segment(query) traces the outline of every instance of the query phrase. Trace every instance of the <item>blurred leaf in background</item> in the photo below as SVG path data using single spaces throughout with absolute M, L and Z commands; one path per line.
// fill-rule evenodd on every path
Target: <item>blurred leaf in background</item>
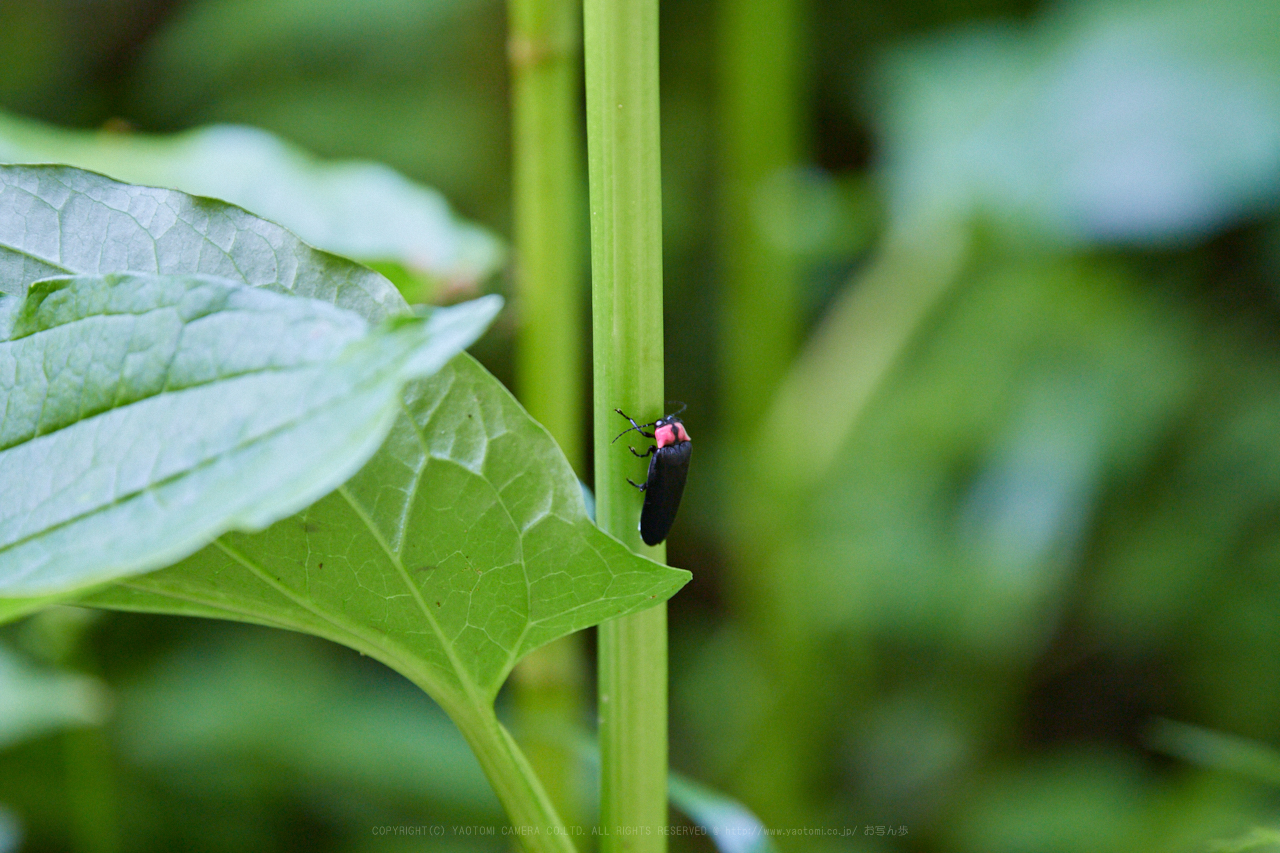
M 411 302 L 431 302 L 474 294 L 502 261 L 501 244 L 488 232 L 454 217 L 441 194 L 416 184 L 386 166 L 370 162 L 322 162 L 262 130 L 240 126 L 216 126 L 164 137 L 125 132 L 89 132 L 60 129 L 0 113 L 0 163 L 64 163 L 103 173 L 124 182 L 173 189 L 230 202 L 286 227 L 310 245 L 369 264 L 392 279 Z
M 456 728 L 425 695 L 394 674 L 346 650 L 309 637 L 217 623 L 191 623 L 215 630 L 200 630 L 117 680 L 117 695 L 106 731 L 116 761 L 113 771 L 128 850 L 331 849 L 362 849 L 373 841 L 372 827 L 447 822 L 500 825 L 503 814 L 468 746 Z M 26 816 L 31 839 L 66 839 L 63 793 L 33 782 L 49 775 L 40 766 L 60 763 L 56 741 L 45 738 L 11 751 L 0 779 L 0 796 Z M 500 839 L 449 839 L 449 850 L 506 850 Z M 402 837 L 381 841 L 386 846 L 413 842 Z
M 114 732 L 123 757 L 169 797 L 197 794 L 220 802 L 253 804 L 276 799 L 302 804 L 338 826 L 424 820 L 417 810 L 427 802 L 438 819 L 492 823 L 501 821 L 500 807 L 472 753 L 453 724 L 422 693 L 401 680 L 331 652 L 317 653 L 317 642 L 282 632 L 263 633 L 239 628 L 210 645 L 180 649 L 122 689 Z
M 0 647 L 0 748 L 67 726 L 99 725 L 106 718 L 109 702 L 106 688 L 95 679 L 35 667 L 7 648 Z
M 924 42 L 894 54 L 884 68 L 880 106 L 888 194 L 895 216 L 988 216 L 1003 233 L 1025 234 L 1078 247 L 1110 242 L 1156 242 L 1168 245 L 1205 236 L 1248 215 L 1274 208 L 1280 188 L 1280 19 L 1275 4 L 1264 0 L 1131 0 L 1067 4 L 1028 27 L 981 26 Z
M 506 223 L 507 144 L 505 39 L 501 4 L 480 0 L 197 0 L 180 5 L 141 50 L 124 99 L 130 119 L 153 129 L 174 130 L 212 122 L 250 123 L 277 133 L 324 156 L 372 158 L 437 187 L 467 214 L 491 224 Z
M 37 666 L 6 646 L 0 644 L 0 750 L 68 728 L 82 729 L 101 725 L 108 717 L 112 698 L 106 686 L 96 678 Z M 24 834 L 22 820 L 4 804 L 5 796 L 0 792 L 0 853 L 18 850 Z M 53 608 L 52 612 L 70 608 Z

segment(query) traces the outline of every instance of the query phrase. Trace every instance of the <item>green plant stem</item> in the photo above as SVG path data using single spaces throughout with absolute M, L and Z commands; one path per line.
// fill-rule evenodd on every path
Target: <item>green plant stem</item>
M 515 284 L 520 320 L 515 357 L 517 395 L 533 417 L 548 428 L 579 475 L 583 471 L 582 376 L 582 329 L 581 184 L 583 170 L 578 96 L 581 9 L 576 0 L 508 0 L 509 54 L 512 84 L 515 251 Z M 574 725 L 585 715 L 583 639 L 573 634 L 531 653 L 513 672 L 512 695 L 515 727 L 527 747 L 529 760 L 564 815 L 573 825 L 585 822 L 578 761 L 561 730 Z
M 451 709 L 446 709 L 469 743 L 506 811 L 509 820 L 527 853 L 575 853 L 574 847 L 554 806 L 516 742 L 498 720 L 491 707 L 485 706 L 482 710 L 471 703 L 461 703 Z
M 655 853 L 666 850 L 666 840 L 661 831 L 668 821 L 666 785 L 667 761 L 667 613 L 665 604 L 599 626 L 599 735 L 601 751 L 601 793 L 600 824 L 604 833 L 600 850 Z
M 100 726 L 64 731 L 61 736 L 67 771 L 67 798 L 70 808 L 70 832 L 74 842 L 74 849 L 83 853 L 114 853 L 122 848 L 110 742 Z
M 966 257 L 967 238 L 959 229 L 938 226 L 889 234 L 875 260 L 850 281 L 779 387 L 751 445 L 754 465 L 750 489 L 744 494 L 735 531 L 736 547 L 759 567 L 744 606 L 760 665 L 769 675 L 774 698 L 768 711 L 757 721 L 736 776 L 746 781 L 737 790 L 767 821 L 812 819 L 823 784 L 814 772 L 822 768 L 832 720 L 840 714 L 821 678 L 825 649 L 815 630 L 805 577 L 815 569 L 806 561 L 807 545 L 803 538 L 810 522 L 806 510 L 851 432 L 856 428 L 872 400 L 957 277 Z M 848 666 L 856 672 L 862 660 Z
M 582 336 L 581 178 L 582 173 L 578 107 L 576 103 L 579 13 L 575 0 L 509 0 L 509 49 L 512 77 L 515 250 L 517 302 L 520 319 L 516 353 L 516 384 L 523 405 L 551 432 L 577 472 L 582 473 Z
M 796 214 L 789 193 L 768 193 L 771 210 L 762 210 L 764 192 L 770 183 L 786 187 L 788 174 L 800 162 L 802 93 L 802 4 L 800 0 L 722 0 L 718 8 L 718 62 L 720 177 L 719 217 L 720 221 L 719 260 L 722 272 L 721 341 L 720 367 L 723 389 L 723 422 L 735 431 L 736 444 L 753 432 L 772 393 L 792 361 L 799 337 L 798 282 L 795 253 L 764 225 L 767 220 L 784 229 L 793 228 Z
M 532 652 L 517 665 L 511 677 L 511 693 L 514 730 L 520 737 L 530 764 L 569 825 L 582 826 L 587 822 L 588 802 L 581 764 L 568 734 L 585 720 L 583 631 L 562 638 Z
M 749 449 L 767 405 L 794 358 L 799 335 L 797 258 L 782 236 L 797 226 L 793 198 L 784 191 L 800 158 L 802 98 L 802 0 L 721 0 L 717 8 L 719 191 L 721 298 L 720 374 L 731 487 L 727 491 L 735 604 L 782 708 L 795 699 L 791 676 L 816 683 L 822 679 L 821 664 L 790 640 L 794 620 L 782 605 L 791 598 L 785 586 L 791 568 L 776 545 L 787 529 L 759 537 L 783 509 L 761 505 L 756 497 L 762 485 Z M 791 749 L 806 737 L 797 727 L 770 717 L 754 730 L 733 787 L 770 825 L 798 825 L 815 821 L 801 780 L 804 757 Z
M 663 561 L 665 547 L 645 548 L 636 530 L 641 496 L 625 481 L 642 475 L 644 468 L 622 445 L 610 442 L 625 424 L 612 410 L 617 407 L 639 420 L 650 421 L 663 414 L 662 254 L 658 82 L 658 0 L 584 0 L 584 34 L 592 252 L 594 415 L 597 520 L 601 527 L 637 551 Z M 605 623 L 599 629 L 599 712 L 602 772 L 601 799 L 602 851 L 665 851 L 667 748 L 666 610 L 661 606 Z

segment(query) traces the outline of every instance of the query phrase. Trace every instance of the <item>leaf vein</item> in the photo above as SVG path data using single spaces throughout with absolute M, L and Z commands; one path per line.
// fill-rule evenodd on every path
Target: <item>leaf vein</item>
M 446 639 L 442 629 L 422 597 L 421 592 L 413 582 L 398 555 L 390 546 L 373 520 L 345 486 L 340 486 L 337 491 L 351 507 L 364 524 L 392 564 L 401 579 L 412 595 L 419 609 L 440 641 L 442 647 L 460 682 L 470 698 L 481 707 L 484 703 L 476 685 L 458 658 L 451 642 Z

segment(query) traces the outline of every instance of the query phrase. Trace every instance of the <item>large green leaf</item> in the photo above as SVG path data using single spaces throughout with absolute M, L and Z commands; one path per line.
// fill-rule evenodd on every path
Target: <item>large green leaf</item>
M 229 533 L 177 565 L 108 587 L 85 600 L 96 606 L 220 617 L 300 630 L 337 640 L 382 660 L 415 680 L 456 716 L 487 704 L 519 657 L 556 637 L 666 600 L 690 575 L 637 556 L 593 525 L 586 512 L 580 487 L 558 446 L 493 377 L 464 353 L 431 378 L 410 382 L 400 398 L 399 413 L 379 450 L 349 482 L 300 513 L 257 533 Z M 16 294 L 49 266 L 81 272 L 121 271 L 134 261 L 171 274 L 213 271 L 246 282 L 330 299 L 375 321 L 405 304 L 386 280 L 350 262 L 314 251 L 278 228 L 234 207 L 169 191 L 130 187 L 100 176 L 62 167 L 0 167 L 0 245 L 0 278 Z M 31 609 L 29 602 L 0 599 L 0 617 Z M 58 239 L 60 218 L 68 235 L 87 235 L 74 241 Z M 143 227 L 156 220 L 162 210 L 169 229 Z M 14 213 L 12 198 L 29 212 Z
M 308 243 L 367 263 L 394 264 L 410 272 L 457 285 L 471 284 L 494 272 L 503 253 L 498 240 L 481 229 L 456 219 L 441 194 L 413 182 L 387 166 L 370 162 L 321 162 L 265 131 L 245 126 L 212 126 L 165 137 L 134 133 L 105 133 L 59 129 L 0 113 L 0 163 L 67 163 L 101 172 L 131 183 L 169 187 L 238 204 L 288 228 Z
M 297 629 L 339 641 L 385 661 L 412 677 L 448 709 L 460 701 L 491 700 L 515 662 L 529 651 L 567 633 L 665 601 L 691 576 L 637 556 L 595 527 L 587 516 L 578 481 L 551 436 L 475 361 L 462 356 L 429 379 L 410 384 L 402 411 L 383 447 L 353 479 L 305 511 L 258 534 L 229 534 L 177 566 L 116 585 L 87 601 L 93 605 L 221 617 Z
M 38 279 L 70 273 L 99 274 L 131 271 L 170 274 L 210 274 L 261 287 L 316 298 L 354 311 L 373 323 L 408 308 L 393 285 L 379 274 L 346 260 L 311 248 L 281 227 L 224 202 L 192 197 L 180 192 L 127 185 L 93 173 L 62 166 L 0 165 L 0 340 L 7 340 L 13 316 L 30 284 Z M 54 596 L 35 599 L 0 599 L 0 622 L 12 620 L 58 600 Z
M 29 614 L 34 613 L 73 595 L 75 593 L 64 593 L 59 595 L 30 598 L 0 598 L 0 624 L 13 621 Z
M 478 336 L 498 310 L 496 296 L 434 312 L 428 320 L 410 318 L 369 331 L 362 317 L 315 300 L 299 298 L 210 277 L 126 275 L 50 279 L 33 284 L 15 315 L 10 340 L 0 343 L 0 483 L 0 593 L 13 597 L 55 593 L 159 568 L 188 555 L 228 529 L 259 529 L 298 510 L 340 485 L 374 453 L 399 407 L 399 392 L 407 378 L 431 374 Z
M 5 304 L 2 294 L 23 295 L 30 282 L 57 275 L 144 272 L 164 274 L 205 274 L 318 299 L 354 311 L 373 323 L 407 308 L 396 287 L 377 273 L 339 257 L 311 248 L 285 229 L 233 205 L 170 190 L 128 185 L 91 172 L 63 166 L 0 165 L 0 309 Z

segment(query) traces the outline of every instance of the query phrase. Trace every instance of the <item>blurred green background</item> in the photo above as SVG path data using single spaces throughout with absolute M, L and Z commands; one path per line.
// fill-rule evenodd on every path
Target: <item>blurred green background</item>
M 671 603 L 672 767 L 742 800 L 773 828 L 825 827 L 841 834 L 778 839 L 779 849 L 1000 853 L 1280 849 L 1280 376 L 1280 6 L 1276 0 L 1119 0 L 1097 3 L 1008 0 L 667 0 L 661 5 L 667 396 L 680 400 L 699 451 L 668 555 L 696 577 Z M 315 639 L 237 625 L 59 608 L 0 630 L 0 851 L 508 850 L 500 836 L 393 837 L 375 831 L 387 825 L 502 825 L 501 813 L 474 760 L 441 712 L 393 673 Z M 167 133 L 224 121 L 259 126 L 320 156 L 378 160 L 443 193 L 461 215 L 503 237 L 511 235 L 506 11 L 499 0 L 14 0 L 0 4 L 0 109 L 64 127 Z M 488 367 L 509 383 L 518 305 L 477 350 Z M 711 851 L 709 839 L 679 836 L 672 850 Z M 485 286 L 509 291 L 505 273 Z

